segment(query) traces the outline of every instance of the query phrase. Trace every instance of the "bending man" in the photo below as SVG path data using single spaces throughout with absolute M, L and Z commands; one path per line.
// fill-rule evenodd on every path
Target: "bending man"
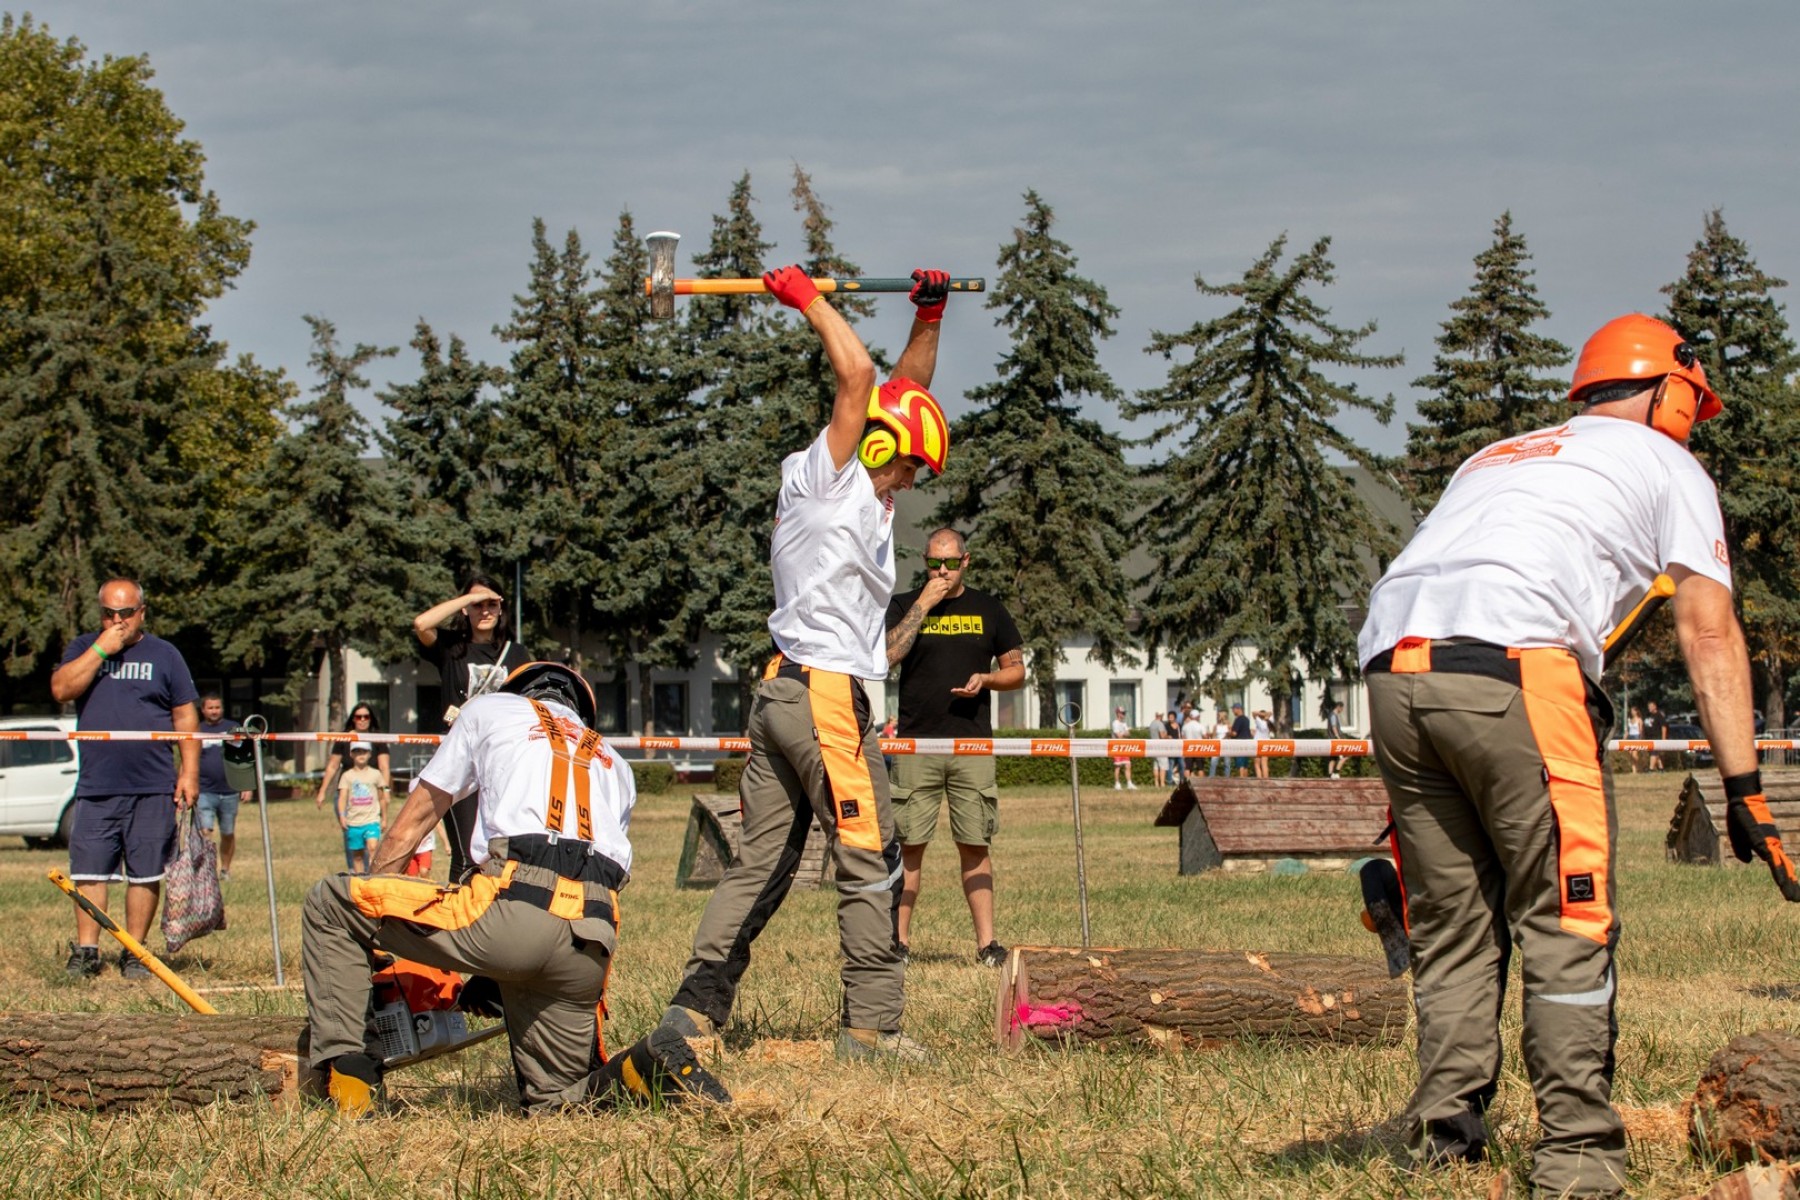
M 895 377 L 877 388 L 871 358 L 855 333 L 796 265 L 763 277 L 780 302 L 801 312 L 820 339 L 838 383 L 830 422 L 810 446 L 783 461 L 771 550 L 776 608 L 767 622 L 778 653 L 768 662 L 747 726 L 752 749 L 740 782 L 742 825 L 739 858 L 726 872 L 703 914 L 681 985 L 662 1023 L 683 1036 L 707 1036 L 728 1020 L 754 941 L 788 893 L 814 815 L 834 838 L 843 994 L 838 1056 L 923 1058 L 923 1048 L 899 1032 L 903 1006 L 903 965 L 893 933 L 892 905 L 901 867 L 877 727 L 864 684 L 887 677 L 884 615 L 894 583 L 893 502 L 922 469 L 943 470 L 949 428 L 930 392 L 948 279 L 944 272 L 914 272 L 916 316 Z
M 1748 657 L 1731 601 L 1731 578 L 1715 487 L 1685 446 L 1691 426 L 1722 411 L 1691 346 L 1662 322 L 1634 313 L 1604 325 L 1583 347 L 1569 398 L 1583 408 L 1564 424 L 1490 445 L 1463 463 L 1439 503 L 1373 591 L 1358 649 L 1369 686 L 1375 751 L 1392 803 L 1410 926 L 1421 1077 L 1407 1111 L 1428 1162 L 1482 1158 L 1487 1146 L 1483 1115 L 1496 1091 L 1502 1059 L 1498 1025 L 1510 949 L 1516 939 L 1523 959 L 1523 1058 L 1536 1095 L 1541 1131 L 1531 1179 L 1537 1194 L 1613 1196 L 1626 1186 L 1626 1135 L 1610 1102 L 1615 1043 L 1616 816 L 1602 749 L 1613 713 L 1600 684 L 1605 636 L 1664 571 L 1674 579 L 1677 635 L 1724 782 L 1735 846 L 1767 859 L 1790 900 L 1800 891 L 1769 818 L 1755 761 Z

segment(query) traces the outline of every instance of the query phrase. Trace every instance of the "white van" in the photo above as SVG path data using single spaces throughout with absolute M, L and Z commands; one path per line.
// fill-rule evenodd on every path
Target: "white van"
M 78 771 L 77 744 L 67 740 L 0 740 L 0 836 L 22 836 L 29 848 L 48 848 L 66 845 L 74 814 L 73 803 Z M 39 731 L 72 732 L 76 726 L 75 717 L 0 718 L 0 731 Z

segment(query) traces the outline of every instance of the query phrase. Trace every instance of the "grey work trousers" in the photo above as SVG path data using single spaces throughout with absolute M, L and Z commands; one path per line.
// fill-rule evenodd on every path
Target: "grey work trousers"
M 788 895 L 814 815 L 832 838 L 842 959 L 842 1023 L 848 1027 L 890 1031 L 899 1029 L 903 1007 L 903 967 L 894 934 L 894 909 L 900 877 L 900 857 L 878 732 L 859 680 L 829 672 L 803 672 L 790 666 L 786 673 L 762 681 L 748 721 L 751 751 L 740 781 L 742 823 L 738 857 L 727 870 L 703 913 L 675 1003 L 702 1013 L 721 1027 L 727 1022 L 754 941 Z
M 1496 1092 L 1502 1057 L 1498 1026 L 1512 943 L 1520 948 L 1524 983 L 1522 1054 L 1536 1096 L 1541 1133 L 1531 1178 L 1535 1188 L 1548 1194 L 1607 1195 L 1625 1184 L 1626 1137 L 1610 1101 L 1616 1035 L 1614 953 L 1619 929 L 1613 887 L 1617 825 L 1610 778 L 1600 763 L 1592 717 L 1567 669 L 1553 663 L 1561 694 L 1547 699 L 1515 683 L 1470 673 L 1368 674 L 1376 755 L 1393 807 L 1410 924 L 1420 1077 L 1407 1114 L 1428 1145 L 1435 1124 L 1476 1123 Z
M 303 908 L 302 947 L 305 994 L 311 1033 L 311 1064 L 317 1067 L 342 1054 L 365 1052 L 370 1043 L 373 949 L 430 966 L 487 976 L 498 982 L 517 1083 L 523 1107 L 534 1112 L 587 1101 L 587 1077 L 598 1065 L 598 1009 L 610 963 L 610 945 L 576 940 L 568 922 L 526 902 L 500 897 L 465 928 L 442 930 L 392 918 L 373 919 L 358 909 L 350 894 L 352 877 L 340 874 L 323 879 L 311 889 Z

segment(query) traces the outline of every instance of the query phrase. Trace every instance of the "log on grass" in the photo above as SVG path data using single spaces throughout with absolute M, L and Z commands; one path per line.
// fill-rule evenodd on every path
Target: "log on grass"
M 1020 947 L 1013 951 L 1001 973 L 996 1030 L 1000 1045 L 1015 1049 L 1029 1041 L 1150 1044 L 1167 1047 L 1207 1046 L 1233 1039 L 1267 1039 L 1286 1042 L 1395 1043 L 1405 1035 L 1410 1008 L 1408 981 L 1390 979 L 1380 960 L 1267 952 Z
M 1689 1128 L 1693 1145 L 1698 1151 L 1734 1162 L 1757 1163 L 1772 1160 L 1800 1160 L 1800 1037 L 1782 1030 L 1766 1029 L 1734 1038 L 1712 1057 L 1689 1103 Z
M 242 1101 L 265 1096 L 282 1105 L 297 1102 L 299 1085 L 298 1056 L 305 1019 L 291 1016 L 146 1013 L 68 1013 L 0 1012 L 0 1095 L 19 1100 L 37 1099 L 89 1111 L 114 1111 L 153 1103 L 188 1109 L 221 1100 Z

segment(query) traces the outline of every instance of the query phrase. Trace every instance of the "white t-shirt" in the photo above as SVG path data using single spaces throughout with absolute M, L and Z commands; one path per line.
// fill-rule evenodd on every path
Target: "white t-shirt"
M 1111 725 L 1112 736 L 1116 739 L 1127 739 L 1130 735 L 1130 727 L 1123 718 L 1115 718 Z
M 485 862 L 490 838 L 546 833 L 554 753 L 529 700 L 510 693 L 488 693 L 463 704 L 460 715 L 417 778 L 458 797 L 480 788 L 479 806 L 469 850 L 473 863 Z M 627 834 L 635 798 L 635 780 L 626 761 L 606 747 L 588 765 L 593 848 L 629 871 L 633 853 Z M 575 712 L 555 701 L 542 702 L 558 721 L 572 755 L 583 731 Z M 563 835 L 577 837 L 578 817 L 573 778 L 566 780 Z
M 1273 735 L 1272 725 L 1267 717 L 1255 716 L 1252 720 L 1253 737 L 1257 739 L 1270 739 Z
M 1206 738 L 1205 728 L 1197 714 L 1190 714 L 1188 718 L 1182 723 L 1180 732 L 1183 739 L 1194 740 Z
M 1676 564 L 1731 587 L 1731 574 L 1715 486 L 1685 447 L 1644 425 L 1612 417 L 1578 416 L 1561 425 L 1490 445 L 1463 463 L 1439 503 L 1373 590 L 1358 649 L 1361 665 L 1406 637 L 1468 637 L 1508 647 L 1565 647 L 1576 653 L 1588 678 L 1600 679 L 1604 637 L 1646 593 L 1655 576 Z
M 892 502 L 878 499 L 868 473 L 854 454 L 841 470 L 834 467 L 823 431 L 807 450 L 784 459 L 770 554 L 776 606 L 767 623 L 775 644 L 791 662 L 877 681 L 887 678 L 885 617 L 895 580 Z

